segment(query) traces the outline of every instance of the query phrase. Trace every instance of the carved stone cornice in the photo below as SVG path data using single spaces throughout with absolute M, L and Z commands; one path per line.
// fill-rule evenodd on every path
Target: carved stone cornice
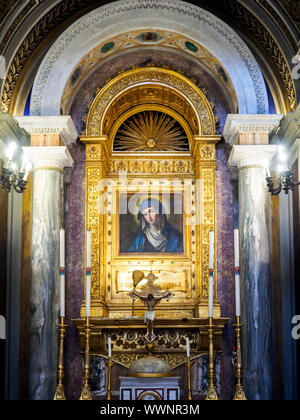
M 10 114 L 4 113 L 0 109 L 0 136 L 3 143 L 7 143 L 11 141 L 15 141 L 22 146 L 30 144 L 30 137 L 28 133 L 20 127 Z
M 233 146 L 228 162 L 228 166 L 236 167 L 240 170 L 241 169 L 248 169 L 259 168 L 263 169 L 270 164 L 277 152 L 277 146 L 267 145 L 244 145 L 240 146 Z
M 34 170 L 41 169 L 49 170 L 53 170 L 57 169 L 62 171 L 66 167 L 72 167 L 74 162 L 66 146 L 39 146 L 37 147 L 23 147 L 23 152 L 27 155 L 29 159 L 34 165 Z
M 300 157 L 299 149 L 300 143 L 300 106 L 299 104 L 294 113 L 288 113 L 286 117 L 282 121 L 280 126 L 275 135 L 271 139 L 272 143 L 277 143 L 285 146 L 289 151 L 290 164 L 293 165 L 296 160 Z
M 15 119 L 19 125 L 32 135 L 36 135 L 58 134 L 61 138 L 63 142 L 67 147 L 74 143 L 78 139 L 78 134 L 74 124 L 70 116 L 45 116 L 47 117 L 41 116 L 37 117 L 33 116 L 26 116 L 24 117 L 15 117 Z
M 288 113 L 281 123 L 279 129 L 276 133 L 272 138 L 272 142 L 277 143 L 283 143 L 290 147 L 292 146 L 296 139 L 300 139 L 300 103 L 294 113 Z
M 228 163 L 229 166 L 237 167 L 238 169 L 251 168 L 265 168 L 267 163 L 268 165 L 272 160 L 277 152 L 277 146 L 269 145 L 237 145 L 233 147 Z
M 237 143 L 240 134 L 244 133 L 269 134 L 278 127 L 284 115 L 270 114 L 272 115 L 247 115 L 239 114 L 237 115 L 228 115 L 224 129 L 223 135 L 227 143 L 233 145 Z

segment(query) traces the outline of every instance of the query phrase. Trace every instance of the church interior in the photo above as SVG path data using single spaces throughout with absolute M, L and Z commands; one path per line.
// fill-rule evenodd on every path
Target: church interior
M 158 401 L 227 400 L 299 400 L 300 289 L 299 285 L 300 179 L 300 1 L 296 0 L 46 0 L 0 0 L 0 274 L 0 399 L 5 400 L 154 400 Z

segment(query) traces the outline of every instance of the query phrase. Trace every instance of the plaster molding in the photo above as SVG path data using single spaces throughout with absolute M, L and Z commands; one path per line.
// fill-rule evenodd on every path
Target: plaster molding
M 232 150 L 228 162 L 229 166 L 236 167 L 239 169 L 248 168 L 265 168 L 267 164 L 269 165 L 273 159 L 277 152 L 279 146 L 269 145 L 235 145 Z
M 99 8 L 81 18 L 66 30 L 51 47 L 38 72 L 33 89 L 31 103 L 31 115 L 52 115 L 59 114 L 61 98 L 68 79 L 75 66 L 85 54 L 105 39 L 119 33 L 124 32 L 124 28 L 133 30 L 151 25 L 155 26 L 159 29 L 174 30 L 174 24 L 183 33 L 199 41 L 218 58 L 230 75 L 236 90 L 239 103 L 240 112 L 245 113 L 256 112 L 260 114 L 268 112 L 268 101 L 264 81 L 258 65 L 249 49 L 239 36 L 226 24 L 214 15 L 202 9 L 179 0 L 121 0 Z M 63 64 L 65 71 L 61 71 Z
M 18 124 L 30 134 L 59 134 L 65 145 L 68 146 L 74 143 L 78 139 L 78 134 L 74 124 L 70 116 L 27 116 L 23 117 L 14 117 Z
M 280 114 L 252 115 L 231 114 L 227 116 L 227 118 L 223 133 L 226 142 L 232 145 L 236 144 L 237 141 L 240 134 L 245 133 L 255 133 L 260 134 L 265 133 L 269 134 L 273 132 L 280 124 L 284 116 Z
M 289 112 L 286 116 L 282 121 L 279 129 L 276 133 L 272 138 L 273 143 L 278 143 L 285 144 L 289 147 L 293 147 L 295 141 L 300 138 L 300 103 L 294 112 L 290 113 Z
M 66 167 L 72 167 L 74 162 L 66 146 L 40 146 L 38 147 L 23 147 L 23 151 L 24 153 L 34 165 L 34 170 L 39 169 L 55 169 L 62 170 Z

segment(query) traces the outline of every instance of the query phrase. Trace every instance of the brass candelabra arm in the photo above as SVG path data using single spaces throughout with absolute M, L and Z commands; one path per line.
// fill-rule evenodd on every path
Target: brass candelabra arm
M 275 196 L 280 194 L 282 190 L 282 181 L 280 177 L 277 181 L 279 186 L 275 187 L 274 182 L 272 177 L 269 177 L 265 180 L 267 180 L 267 184 L 269 193 L 271 193 L 272 196 Z
M 6 189 L 6 190 L 9 194 L 12 190 L 12 187 L 18 193 L 23 193 L 26 189 L 27 184 L 28 184 L 27 180 L 24 179 L 25 174 L 9 169 L 7 169 L 3 167 L 1 170 L 0 179 L 0 185 L 2 189 Z
M 290 190 L 293 191 L 296 187 L 300 185 L 300 182 L 294 182 L 293 177 L 293 172 L 288 170 L 284 172 L 277 179 L 277 187 L 275 187 L 275 184 L 272 177 L 268 177 L 266 178 L 268 189 L 272 196 L 274 196 L 279 195 L 283 190 L 287 195 Z

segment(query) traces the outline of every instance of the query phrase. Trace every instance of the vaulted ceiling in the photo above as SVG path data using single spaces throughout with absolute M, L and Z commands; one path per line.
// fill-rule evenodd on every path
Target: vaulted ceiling
M 21 113 L 33 83 L 38 67 L 49 48 L 58 37 L 67 27 L 81 16 L 104 4 L 112 3 L 108 1 L 90 0 L 2 0 L 0 4 L 0 54 L 6 58 L 7 72 L 5 80 L 0 80 L 0 84 L 2 96 L 2 109 L 6 112 Z M 297 54 L 299 46 L 300 22 L 300 1 L 296 0 L 199 0 L 189 2 L 206 9 L 220 18 L 235 30 L 243 39 L 252 51 L 271 90 L 273 84 L 279 86 L 283 96 L 284 108 L 281 112 L 294 110 L 297 103 L 297 92 L 300 93 L 299 82 L 293 79 L 291 71 L 293 57 Z M 23 102 L 18 99 L 20 95 L 24 97 Z

